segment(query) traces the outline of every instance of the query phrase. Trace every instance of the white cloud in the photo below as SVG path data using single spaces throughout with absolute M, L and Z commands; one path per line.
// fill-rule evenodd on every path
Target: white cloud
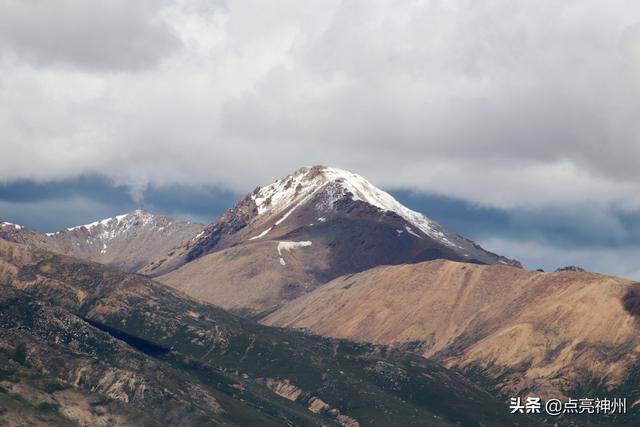
M 24 1 L 0 0 L 0 135 L 0 179 L 58 179 L 84 173 L 101 173 L 138 191 L 149 184 L 192 183 L 218 184 L 242 192 L 307 164 L 324 163 L 356 170 L 381 186 L 406 187 L 461 197 L 478 203 L 506 208 L 525 205 L 591 203 L 636 209 L 640 207 L 636 186 L 640 172 L 636 165 L 640 152 L 640 59 L 639 3 L 627 1 L 473 1 L 469 0 L 398 2 L 281 1 L 277 3 L 191 0 L 140 2 Z

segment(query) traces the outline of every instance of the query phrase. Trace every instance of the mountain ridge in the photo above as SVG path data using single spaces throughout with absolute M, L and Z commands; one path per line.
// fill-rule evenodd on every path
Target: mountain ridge
M 434 221 L 403 206 L 392 197 L 357 174 L 334 168 L 314 166 L 303 168 L 265 187 L 258 187 L 193 238 L 173 249 L 166 255 L 142 268 L 141 272 L 186 292 L 195 297 L 227 308 L 252 315 L 268 310 L 310 291 L 339 276 L 366 270 L 379 265 L 412 263 L 439 258 L 485 264 L 499 264 L 522 267 L 518 262 L 485 250 L 473 242 L 447 230 Z
M 635 375 L 640 358 L 640 337 L 637 314 L 633 312 L 636 284 L 629 280 L 592 273 L 571 271 L 546 273 L 493 265 L 474 265 L 445 260 L 436 260 L 415 264 L 384 266 L 338 278 L 309 293 L 289 302 L 260 321 L 267 325 L 298 328 L 328 336 L 402 347 L 460 370 L 473 378 L 482 377 L 502 396 L 518 395 L 526 392 L 548 397 L 560 397 L 597 384 L 608 392 L 625 385 L 628 376 Z
M 0 237 L 18 243 L 29 244 L 42 249 L 116 266 L 130 272 L 134 272 L 154 258 L 179 243 L 199 232 L 205 226 L 194 222 L 171 218 L 164 215 L 150 213 L 141 208 L 128 213 L 98 220 L 91 223 L 66 228 L 56 232 L 43 233 L 27 229 L 23 226 L 0 222 Z

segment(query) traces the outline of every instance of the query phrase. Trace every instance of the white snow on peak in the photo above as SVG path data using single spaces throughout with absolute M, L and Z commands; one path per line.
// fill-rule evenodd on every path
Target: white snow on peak
M 395 213 L 420 230 L 429 236 L 436 239 L 441 240 L 444 235 L 440 230 L 440 226 L 436 223 L 422 214 L 412 210 L 404 206 L 388 193 L 376 187 L 360 175 L 339 169 L 333 168 L 325 168 L 325 173 L 334 181 L 340 181 L 344 183 L 346 189 L 350 191 L 353 195 L 353 199 L 362 201 L 379 208 L 384 211 L 389 211 Z M 416 233 L 410 232 L 419 237 Z
M 90 230 L 99 225 L 107 226 L 105 225 L 107 225 L 115 219 L 113 218 L 109 218 L 97 221 L 87 224 L 78 226 L 70 227 L 65 230 L 70 231 L 78 230 L 83 228 L 90 231 Z
M 89 231 L 98 226 L 109 227 L 117 226 L 125 222 L 129 224 L 136 220 L 142 220 L 142 225 L 146 225 L 153 221 L 155 216 L 140 209 L 136 209 L 133 213 L 128 213 L 96 221 L 88 224 L 67 228 L 66 231 L 71 231 L 78 230 L 83 228 Z
M 8 227 L 12 227 L 16 229 L 16 230 L 20 230 L 24 228 L 23 226 L 16 224 L 8 222 L 0 221 L 0 228 Z
M 259 216 L 267 212 L 278 213 L 290 206 L 293 202 L 311 194 L 315 192 L 322 184 L 318 179 L 308 179 L 307 174 L 308 168 L 302 168 L 294 174 L 281 179 L 268 186 L 259 189 L 251 195 L 257 207 Z
M 376 187 L 360 175 L 344 170 L 336 168 L 319 166 L 301 168 L 293 174 L 279 180 L 268 186 L 259 189 L 251 195 L 257 206 L 259 216 L 266 213 L 275 214 L 287 210 L 284 216 L 277 221 L 275 225 L 279 224 L 283 221 L 301 204 L 322 188 L 331 183 L 338 183 L 342 190 L 349 192 L 353 200 L 362 201 L 378 208 L 383 211 L 390 211 L 395 213 L 427 235 L 450 246 L 459 246 L 447 239 L 439 225 L 422 214 L 407 208 L 386 192 Z M 336 200 L 344 195 L 344 191 L 332 191 L 330 197 Z

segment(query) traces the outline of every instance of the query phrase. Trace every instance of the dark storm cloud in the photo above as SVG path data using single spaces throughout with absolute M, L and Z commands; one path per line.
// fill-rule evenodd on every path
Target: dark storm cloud
M 239 200 L 241 195 L 215 187 L 196 185 L 192 186 L 178 185 L 171 185 L 163 187 L 157 187 L 151 186 L 145 191 L 141 205 L 152 212 L 161 212 L 172 216 L 189 219 L 203 223 L 210 223 Z
M 150 67 L 180 45 L 179 40 L 172 32 L 170 28 L 157 14 L 169 2 L 162 0 L 96 0 L 92 1 L 74 0 L 50 0 L 45 2 L 36 0 L 1 0 L 0 5 L 0 54 L 4 52 L 33 63 L 37 66 L 52 64 L 61 64 L 90 69 L 133 69 Z
M 23 180 L 0 183 L 0 198 L 3 202 L 26 203 L 62 200 L 67 200 L 77 196 L 88 197 L 99 203 L 119 205 L 129 202 L 131 198 L 126 188 L 111 185 L 107 179 L 96 176 L 83 176 L 76 179 L 69 179 L 58 181 L 37 182 L 30 180 Z
M 173 185 L 164 187 L 148 186 L 142 194 L 143 200 L 135 200 L 128 188 L 116 185 L 108 179 L 98 176 L 83 176 L 76 179 L 40 183 L 29 180 L 24 180 L 0 184 L 0 220 L 15 222 L 36 230 L 49 232 L 72 226 L 93 222 L 98 219 L 115 216 L 141 207 L 153 212 L 206 223 L 210 222 L 238 200 L 238 195 L 214 187 L 197 185 L 187 187 L 180 185 Z
M 628 212 L 612 209 L 604 211 L 590 206 L 573 207 L 557 206 L 542 209 L 531 207 L 504 209 L 484 207 L 464 200 L 436 195 L 405 191 L 393 191 L 394 196 L 405 205 L 420 212 L 428 213 L 429 217 L 440 223 L 449 229 L 474 240 L 481 241 L 493 238 L 512 240 L 522 239 L 569 250 L 580 247 L 601 249 L 640 248 L 640 211 Z
M 541 208 L 525 207 L 509 209 L 487 208 L 463 200 L 428 194 L 419 194 L 406 191 L 395 191 L 394 195 L 412 209 L 427 213 L 433 219 L 450 229 L 481 244 L 486 248 L 517 259 L 527 268 L 552 271 L 561 266 L 577 265 L 589 270 L 640 280 L 640 269 L 636 262 L 640 254 L 640 211 L 603 210 L 597 206 L 560 206 Z

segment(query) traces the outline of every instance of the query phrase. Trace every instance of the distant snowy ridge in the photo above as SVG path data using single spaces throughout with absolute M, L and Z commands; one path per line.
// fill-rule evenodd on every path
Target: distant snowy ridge
M 83 228 L 89 231 L 95 227 L 100 225 L 104 226 L 108 225 L 113 222 L 119 222 L 130 215 L 128 214 L 124 214 L 118 216 L 104 219 L 87 224 L 78 226 L 71 227 L 66 229 L 68 231 L 72 231 L 77 230 Z
M 28 244 L 53 252 L 116 266 L 125 270 L 134 272 L 152 260 L 157 258 L 183 242 L 202 232 L 204 225 L 193 222 L 150 213 L 142 209 L 138 209 L 133 212 L 95 221 L 82 225 L 66 228 L 56 232 L 45 233 L 29 230 L 13 224 L 0 221 L 0 237 L 17 243 Z
M 12 227 L 16 229 L 17 230 L 22 230 L 24 227 L 20 225 L 9 222 L 4 221 L 0 221 L 0 227 L 4 228 L 5 227 Z
M 117 266 L 127 271 L 135 271 L 151 260 L 156 258 L 182 242 L 191 239 L 203 230 L 204 225 L 148 212 L 143 209 L 137 209 L 132 212 L 98 220 L 86 224 L 66 228 L 53 233 L 46 233 L 46 238 L 36 243 L 52 251 Z
M 87 224 L 66 228 L 66 231 L 74 231 L 84 229 L 90 231 L 99 226 L 112 228 L 115 227 L 120 227 L 125 229 L 130 227 L 134 224 L 138 226 L 145 226 L 149 224 L 153 224 L 153 222 L 158 216 L 147 212 L 142 209 L 136 209 L 134 212 L 103 219 Z M 61 231 L 54 233 L 48 233 L 48 235 L 52 235 L 61 233 Z

